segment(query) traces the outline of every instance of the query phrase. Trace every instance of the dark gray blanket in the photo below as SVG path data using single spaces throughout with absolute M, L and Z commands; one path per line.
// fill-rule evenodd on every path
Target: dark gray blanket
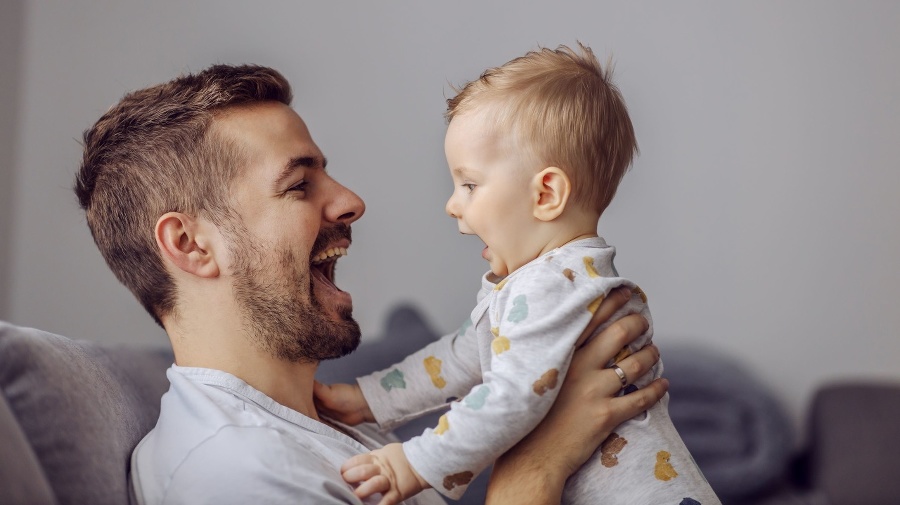
M 664 376 L 670 380 L 669 412 L 675 426 L 711 485 L 724 501 L 749 497 L 766 490 L 785 473 L 793 451 L 794 435 L 790 420 L 774 396 L 750 373 L 736 361 L 718 353 L 695 346 L 666 345 L 664 338 L 656 338 L 664 364 Z

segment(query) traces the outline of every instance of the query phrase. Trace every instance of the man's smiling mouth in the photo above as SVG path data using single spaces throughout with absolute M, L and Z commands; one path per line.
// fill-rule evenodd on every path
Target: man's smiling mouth
M 321 274 L 321 278 L 333 287 L 337 288 L 334 282 L 334 272 L 337 259 L 348 254 L 347 248 L 343 247 L 332 247 L 321 252 L 311 259 L 311 270 Z
M 333 258 L 335 261 L 339 257 L 347 255 L 348 252 L 346 248 L 342 247 L 334 247 L 326 250 L 320 253 L 313 258 L 312 259 L 312 264 L 317 265 L 325 262 Z
M 310 272 L 313 278 L 331 290 L 341 292 L 334 283 L 335 275 L 335 266 L 338 259 L 348 254 L 348 248 L 351 243 L 351 228 L 342 222 L 332 227 L 322 229 L 316 239 L 311 252 L 310 261 Z

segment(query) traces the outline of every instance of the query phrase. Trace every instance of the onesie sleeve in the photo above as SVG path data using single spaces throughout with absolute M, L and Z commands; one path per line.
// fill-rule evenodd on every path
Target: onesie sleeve
M 518 271 L 497 285 L 489 311 L 492 333 L 490 369 L 483 374 L 483 383 L 475 387 L 459 402 L 455 401 L 434 430 L 428 430 L 404 444 L 405 454 L 416 471 L 438 491 L 453 499 L 459 498 L 470 481 L 535 427 L 551 407 L 569 365 L 576 341 L 611 286 L 601 278 L 590 278 L 549 262 L 542 261 Z
M 469 319 L 455 332 L 442 337 L 389 368 L 358 378 L 357 381 L 380 428 L 391 429 L 417 417 L 446 408 L 447 404 L 462 396 L 481 380 L 478 351 L 473 325 Z

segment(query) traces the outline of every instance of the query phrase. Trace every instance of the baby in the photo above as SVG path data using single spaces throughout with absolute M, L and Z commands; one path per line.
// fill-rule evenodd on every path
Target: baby
M 457 500 L 472 479 L 535 427 L 550 408 L 567 371 L 578 337 L 609 291 L 624 285 L 632 290 L 632 298 L 621 313 L 640 313 L 650 322 L 646 296 L 634 283 L 619 277 L 612 262 L 616 251 L 597 235 L 598 220 L 611 201 L 637 149 L 634 132 L 622 97 L 611 81 L 610 68 L 602 69 L 591 50 L 580 44 L 580 52 L 561 45 L 557 50 L 543 48 L 486 71 L 448 101 L 445 152 L 455 189 L 445 207 L 448 214 L 457 220 L 460 233 L 477 235 L 486 245 L 481 254 L 490 266 L 477 297 L 477 305 L 462 327 L 386 370 L 357 379 L 358 385 L 316 385 L 317 402 L 324 413 L 350 424 L 374 421 L 386 429 L 450 405 L 436 427 L 402 444 L 394 444 L 348 460 L 341 469 L 345 480 L 358 486 L 355 493 L 363 498 L 382 493 L 380 504 L 394 504 L 430 486 Z M 564 502 L 589 504 L 719 504 L 668 417 L 666 396 L 642 416 L 622 424 L 566 485 Z M 662 375 L 662 365 L 632 385 L 621 369 L 610 363 L 621 379 L 624 395 Z M 650 341 L 653 324 L 645 335 L 618 355 L 616 362 Z

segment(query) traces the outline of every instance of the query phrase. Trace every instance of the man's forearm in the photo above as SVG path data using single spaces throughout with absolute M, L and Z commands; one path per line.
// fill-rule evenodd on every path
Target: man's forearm
M 495 463 L 491 474 L 486 497 L 486 505 L 528 504 L 533 505 L 558 505 L 561 501 L 564 486 L 568 476 L 564 469 L 550 458 L 520 450 L 518 445 L 499 458 Z

